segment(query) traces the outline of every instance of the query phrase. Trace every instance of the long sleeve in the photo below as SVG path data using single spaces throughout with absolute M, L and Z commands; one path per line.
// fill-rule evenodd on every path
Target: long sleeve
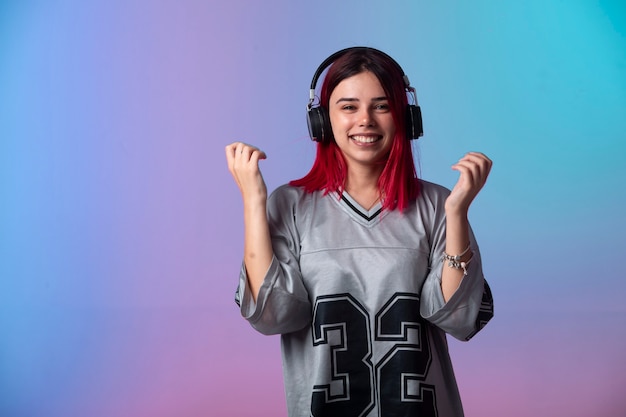
M 251 296 L 244 264 L 240 271 L 239 285 L 236 296 L 236 300 L 240 306 L 242 316 L 258 331 L 264 334 L 282 334 L 299 330 L 311 322 L 311 306 L 306 289 L 303 283 L 299 263 L 299 256 L 300 248 L 299 235 L 296 225 L 294 199 L 284 194 L 285 188 L 280 188 L 268 198 L 267 212 L 274 255 L 255 302 Z
M 441 260 L 445 247 L 445 215 L 443 211 L 444 203 L 449 191 L 437 186 L 432 188 L 438 192 L 430 193 L 427 188 L 422 196 L 423 202 L 422 211 L 433 213 L 429 218 L 431 249 L 429 263 L 429 271 L 422 288 L 420 312 L 423 317 L 457 339 L 465 341 L 474 336 L 493 316 L 493 300 L 490 289 L 484 278 L 480 251 L 473 232 L 470 227 L 470 245 L 473 255 L 467 270 L 467 274 L 462 280 L 457 290 L 446 304 L 441 290 L 441 273 L 444 266 Z

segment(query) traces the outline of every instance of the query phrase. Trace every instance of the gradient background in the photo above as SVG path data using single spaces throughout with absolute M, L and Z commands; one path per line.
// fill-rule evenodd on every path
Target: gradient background
M 226 168 L 223 146 L 237 139 L 255 143 L 269 154 L 262 166 L 269 190 L 308 171 L 314 155 L 304 118 L 310 80 L 319 63 L 331 53 L 347 46 L 366 45 L 381 48 L 398 60 L 417 89 L 427 134 L 417 144 L 421 177 L 451 187 L 458 175 L 449 168 L 466 150 L 482 150 L 495 161 L 492 176 L 470 212 L 496 302 L 496 318 L 469 344 L 451 340 L 451 351 L 467 416 L 617 416 L 626 414 L 626 306 L 626 214 L 626 5 L 622 0 L 431 1 L 244 0 L 214 1 L 0 1 L 0 417 L 113 417 L 286 416 L 278 338 L 258 335 L 241 317 L 233 300 L 242 252 L 242 217 L 240 195 Z

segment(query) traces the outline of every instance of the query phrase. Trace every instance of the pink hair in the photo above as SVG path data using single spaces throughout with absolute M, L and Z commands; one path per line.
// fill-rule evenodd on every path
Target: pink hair
M 402 72 L 396 63 L 380 51 L 368 48 L 355 48 L 336 59 L 329 69 L 322 85 L 319 105 L 327 110 L 331 93 L 342 80 L 366 71 L 373 73 L 379 80 L 388 98 L 393 119 L 397 129 L 385 166 L 378 180 L 378 187 L 381 193 L 383 209 L 390 210 L 398 209 L 402 211 L 418 196 L 419 188 L 410 142 L 406 136 L 406 110 L 408 103 Z M 308 192 L 324 190 L 324 195 L 334 190 L 340 193 L 344 191 L 347 169 L 346 162 L 333 137 L 329 142 L 317 144 L 317 154 L 311 170 L 303 178 L 291 181 L 289 185 L 302 187 Z

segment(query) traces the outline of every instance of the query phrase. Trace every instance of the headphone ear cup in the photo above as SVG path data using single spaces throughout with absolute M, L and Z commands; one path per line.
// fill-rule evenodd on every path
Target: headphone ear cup
M 330 143 L 332 136 L 332 132 L 328 113 L 325 108 L 319 106 L 308 109 L 307 114 L 307 122 L 310 136 L 312 140 L 322 143 Z
M 423 130 L 421 110 L 419 106 L 415 105 L 407 105 L 406 123 L 407 135 L 407 139 L 411 140 L 413 139 L 417 139 L 423 135 Z

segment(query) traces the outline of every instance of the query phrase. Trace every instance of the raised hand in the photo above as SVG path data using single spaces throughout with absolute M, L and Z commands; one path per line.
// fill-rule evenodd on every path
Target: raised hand
M 260 199 L 265 200 L 267 197 L 267 189 L 259 168 L 259 160 L 266 159 L 266 154 L 256 147 L 242 142 L 235 142 L 226 146 L 225 150 L 229 170 L 241 192 L 244 202 L 251 199 Z
M 259 168 L 259 160 L 267 158 L 265 153 L 253 146 L 240 142 L 235 142 L 225 147 L 228 167 L 240 190 L 243 198 L 244 218 L 244 261 L 252 296 L 255 301 L 263 281 L 265 274 L 271 263 L 273 256 L 269 227 L 266 214 L 267 189 Z
M 469 152 L 460 159 L 452 168 L 460 173 L 459 179 L 453 188 L 445 203 L 445 207 L 446 213 L 453 214 L 466 214 L 472 202 L 485 184 L 493 163 L 488 157 L 481 153 L 477 152 Z

